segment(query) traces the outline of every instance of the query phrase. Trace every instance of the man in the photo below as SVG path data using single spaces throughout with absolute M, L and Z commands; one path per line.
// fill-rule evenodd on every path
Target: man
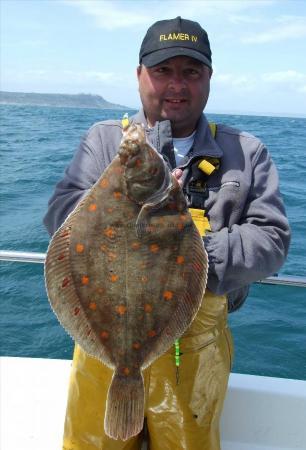
M 146 400 L 145 413 L 151 450 L 215 450 L 220 449 L 219 421 L 232 361 L 232 344 L 227 322 L 228 309 L 242 302 L 245 297 L 247 285 L 278 270 L 284 261 L 288 249 L 290 233 L 279 191 L 277 172 L 265 147 L 256 137 L 219 124 L 214 134 L 202 112 L 207 102 L 212 71 L 210 44 L 206 33 L 198 23 L 178 18 L 160 21 L 150 27 L 142 43 L 137 73 L 143 110 L 129 120 L 145 124 L 148 139 L 164 157 L 183 187 L 196 224 L 199 220 L 209 260 L 208 288 L 198 314 L 181 341 L 180 380 L 176 383 L 172 348 L 144 371 Z M 111 440 L 104 434 L 103 422 L 106 394 L 112 372 L 99 362 L 88 356 L 77 346 L 75 352 L 71 378 L 65 426 L 64 450 L 99 450 L 140 449 L 141 435 L 124 442 Z M 90 129 L 50 201 L 45 223 L 51 235 L 61 225 L 69 213 L 97 180 L 117 153 L 122 135 L 121 121 L 107 121 L 96 124 Z M 204 160 L 211 168 L 201 173 L 199 162 Z M 204 211 L 206 223 L 203 229 Z

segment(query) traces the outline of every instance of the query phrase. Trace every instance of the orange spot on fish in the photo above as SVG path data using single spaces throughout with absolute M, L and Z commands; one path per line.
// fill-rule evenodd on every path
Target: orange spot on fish
M 186 261 L 185 260 L 184 256 L 179 255 L 178 257 L 177 255 L 176 262 L 178 264 L 182 264 Z
M 120 200 L 122 196 L 122 193 L 118 191 L 116 191 L 113 193 L 113 197 L 117 200 Z
M 188 218 L 188 216 L 183 214 L 179 214 L 181 215 L 179 217 L 181 221 L 186 221 Z
M 62 253 L 58 256 L 57 260 L 58 258 L 59 261 L 64 259 L 65 257 L 66 256 Z
M 159 250 L 159 246 L 156 244 L 151 244 L 150 247 L 149 246 L 151 252 L 153 253 L 157 253 Z
M 62 282 L 62 286 L 63 288 L 67 286 L 69 286 L 67 285 L 71 282 L 70 281 L 69 277 L 65 277 Z
M 155 337 L 157 333 L 156 332 L 155 330 L 150 330 L 150 332 L 149 330 L 147 334 L 148 336 L 149 337 Z
M 136 350 L 140 349 L 141 345 L 139 342 L 134 342 L 132 346 L 135 350 Z
M 140 248 L 140 243 L 135 241 L 135 243 L 134 241 L 131 245 L 131 248 L 134 250 L 136 250 Z
M 118 280 L 119 276 L 115 274 L 111 274 L 110 278 L 111 282 L 116 282 Z
M 91 310 L 95 311 L 97 309 L 97 305 L 96 302 L 90 302 L 89 307 Z
M 119 315 L 124 315 L 126 313 L 127 307 L 124 305 L 120 305 L 116 307 L 116 310 Z
M 126 376 L 128 376 L 130 372 L 130 369 L 127 367 L 125 367 L 122 369 L 122 373 Z
M 109 332 L 105 330 L 102 330 L 100 333 L 100 337 L 105 340 L 109 338 Z
M 152 312 L 153 308 L 151 304 L 146 303 L 144 306 L 144 308 L 145 312 L 150 313 Z
M 81 279 L 81 283 L 84 285 L 88 285 L 89 283 L 89 277 L 87 275 L 83 275 Z
M 107 188 L 109 186 L 109 182 L 108 179 L 104 178 L 105 179 L 102 179 L 100 183 L 100 187 L 105 188 Z
M 78 253 L 82 253 L 84 250 L 84 245 L 80 243 L 79 242 L 76 246 L 76 252 Z
M 109 213 L 112 213 L 113 212 L 113 208 L 110 207 L 105 210 Z
M 92 212 L 96 211 L 97 207 L 98 206 L 94 203 L 93 203 L 89 205 L 88 210 L 88 211 Z
M 79 307 L 75 307 L 74 311 L 74 315 L 77 316 L 79 314 L 80 310 L 80 308 Z
M 104 235 L 105 235 L 109 238 L 114 238 L 116 234 L 116 232 L 112 227 L 108 226 L 104 231 Z
M 164 291 L 163 296 L 164 299 L 167 300 L 171 300 L 173 297 L 173 292 L 168 290 L 166 291 Z

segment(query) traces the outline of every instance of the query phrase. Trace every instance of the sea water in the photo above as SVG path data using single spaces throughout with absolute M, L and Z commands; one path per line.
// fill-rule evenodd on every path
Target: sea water
M 122 117 L 122 112 L 108 110 L 27 106 L 0 105 L 0 134 L 1 210 L 0 214 L 1 228 L 1 250 L 45 252 L 50 238 L 42 224 L 48 201 L 86 130 L 95 122 L 106 119 Z M 253 284 L 247 301 L 240 310 L 230 315 L 229 323 L 233 332 L 235 344 L 234 372 L 302 379 L 306 379 L 306 290 L 301 288 Z M 0 355 L 54 358 L 71 358 L 73 346 L 71 339 L 61 327 L 50 308 L 45 291 L 42 264 L 0 262 Z M 208 114 L 209 120 L 239 128 L 256 135 L 266 144 L 278 168 L 281 190 L 292 229 L 292 239 L 289 256 L 279 274 L 305 276 L 306 254 L 305 220 L 306 216 L 306 194 L 305 189 L 306 167 L 305 147 L 306 141 L 306 119 L 295 118 Z

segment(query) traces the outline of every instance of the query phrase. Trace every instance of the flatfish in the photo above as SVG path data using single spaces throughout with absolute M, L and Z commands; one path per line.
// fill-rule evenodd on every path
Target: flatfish
M 112 438 L 125 440 L 139 433 L 143 427 L 144 411 L 144 388 L 142 370 L 170 348 L 174 341 L 182 335 L 194 319 L 202 300 L 206 284 L 208 262 L 203 242 L 189 213 L 182 190 L 161 156 L 146 140 L 144 128 L 138 124 L 130 124 L 123 132 L 123 136 L 118 153 L 99 179 L 54 235 L 48 248 L 45 266 L 46 289 L 52 308 L 63 327 L 88 354 L 98 359 L 114 371 L 108 393 L 104 424 L 105 433 Z

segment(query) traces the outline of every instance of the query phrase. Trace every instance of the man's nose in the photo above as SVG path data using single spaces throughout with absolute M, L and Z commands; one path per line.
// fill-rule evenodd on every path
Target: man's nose
M 171 88 L 174 90 L 179 90 L 183 88 L 186 88 L 187 85 L 185 77 L 180 73 L 173 73 L 170 78 L 169 81 L 169 88 Z

